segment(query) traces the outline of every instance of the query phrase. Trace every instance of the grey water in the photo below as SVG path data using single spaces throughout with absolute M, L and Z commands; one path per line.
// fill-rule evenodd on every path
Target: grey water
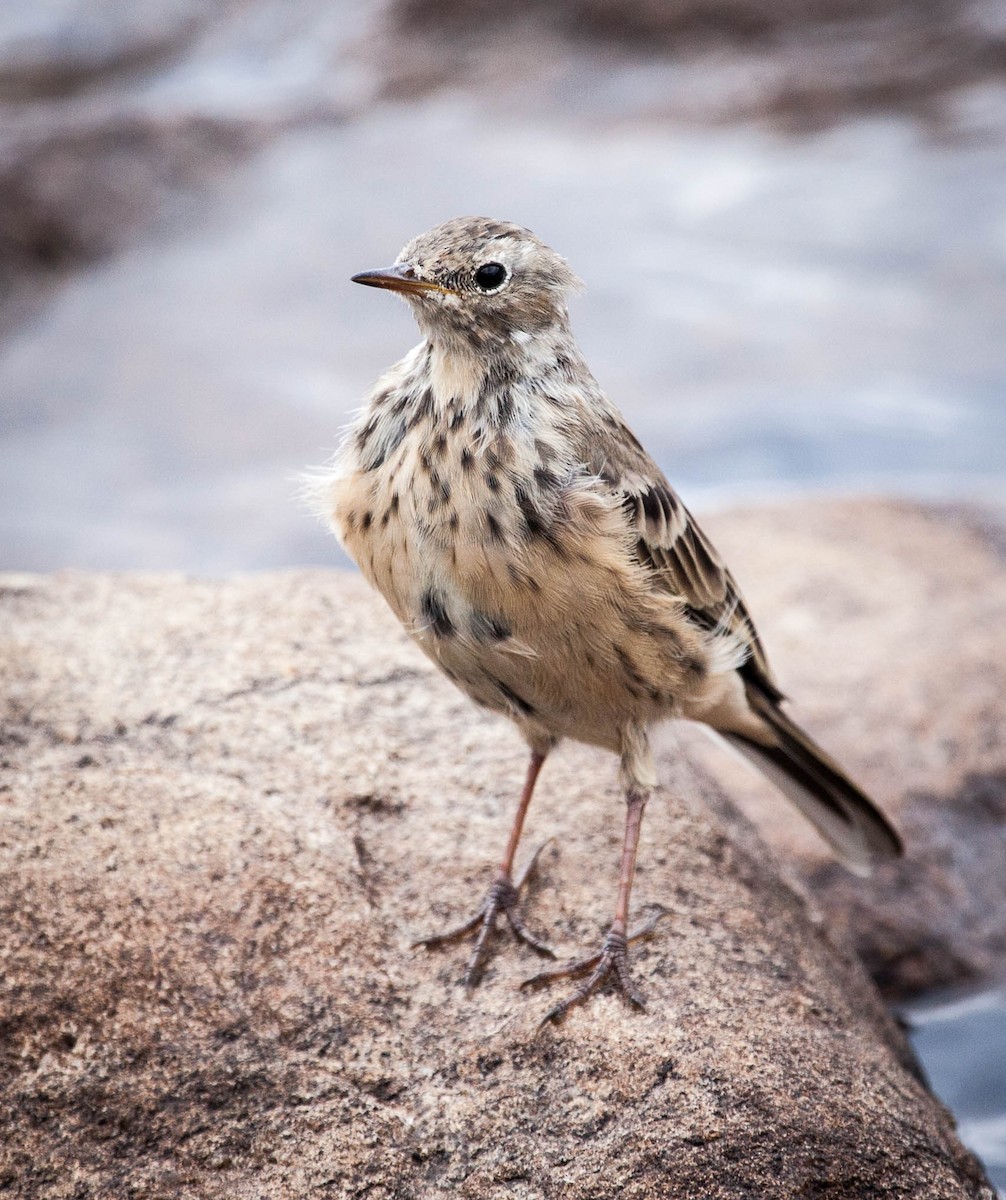
M 993 1184 L 1002 1195 L 1006 1189 L 1006 987 L 997 987 L 954 998 L 928 1000 L 907 1007 L 902 1014 L 909 1025 L 911 1042 L 924 1067 L 933 1092 L 955 1113 L 960 1139 L 980 1157 Z
M 433 99 L 401 109 L 379 108 L 353 121 L 290 132 L 233 177 L 191 223 L 73 277 L 37 318 L 9 334 L 0 347 L 0 566 L 44 570 L 55 566 L 176 568 L 207 572 L 332 561 L 331 545 L 292 502 L 297 471 L 326 457 L 374 378 L 417 340 L 405 305 L 347 282 L 357 270 L 390 262 L 411 235 L 450 215 L 479 211 L 524 222 L 565 253 L 588 287 L 572 301 L 574 326 L 596 374 L 692 507 L 812 491 L 863 492 L 986 501 L 1002 509 L 1006 495 L 1006 202 L 1006 138 L 940 145 L 893 119 L 862 120 L 798 142 L 761 130 L 598 129 L 575 124 L 514 127 L 459 99 Z

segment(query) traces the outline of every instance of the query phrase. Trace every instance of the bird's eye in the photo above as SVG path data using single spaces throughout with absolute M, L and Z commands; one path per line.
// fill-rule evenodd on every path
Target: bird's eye
M 476 270 L 474 277 L 476 285 L 481 291 L 488 292 L 498 290 L 503 284 L 507 277 L 507 270 L 501 263 L 491 262 L 483 265 Z

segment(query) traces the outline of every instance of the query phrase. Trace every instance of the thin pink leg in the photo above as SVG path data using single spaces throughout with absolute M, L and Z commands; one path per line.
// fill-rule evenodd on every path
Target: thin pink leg
M 504 855 L 495 879 L 481 907 L 470 920 L 444 932 L 419 939 L 415 944 L 433 948 L 455 940 L 478 928 L 478 934 L 463 977 L 464 987 L 469 990 L 476 984 L 487 953 L 488 944 L 499 914 L 503 914 L 516 938 L 543 956 L 554 958 L 554 952 L 525 926 L 517 910 L 520 891 L 534 869 L 547 841 L 537 848 L 516 882 L 512 878 L 514 861 L 536 782 L 546 756 L 542 753 L 532 752 L 521 796 Z
M 633 984 L 629 970 L 627 948 L 631 942 L 648 935 L 665 914 L 664 910 L 657 910 L 641 927 L 629 934 L 627 930 L 630 900 L 643 813 L 650 792 L 632 784 L 626 794 L 627 812 L 614 919 L 600 951 L 590 956 L 542 972 L 525 982 L 525 986 L 534 986 L 567 977 L 589 976 L 568 998 L 555 1005 L 544 1017 L 542 1023 L 561 1020 L 570 1009 L 582 1003 L 598 990 L 607 979 L 613 976 L 618 988 L 632 1005 L 641 1009 L 646 1006 L 643 998 Z
M 535 786 L 546 756 L 537 752 L 532 752 L 516 815 L 510 833 L 505 853 L 500 866 L 500 877 L 510 879 L 516 853 Z

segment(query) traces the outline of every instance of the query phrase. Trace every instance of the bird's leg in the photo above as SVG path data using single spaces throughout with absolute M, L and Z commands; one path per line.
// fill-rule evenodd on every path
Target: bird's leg
M 513 880 L 513 866 L 525 819 L 537 779 L 547 752 L 532 751 L 524 785 L 506 849 L 495 878 L 481 907 L 470 920 L 445 932 L 419 939 L 413 944 L 433 948 L 455 940 L 477 929 L 478 933 L 463 978 L 464 987 L 469 990 L 476 984 L 487 953 L 489 938 L 496 925 L 497 918 L 502 912 L 516 938 L 543 956 L 554 957 L 554 952 L 527 929 L 518 912 L 518 902 L 520 891 L 536 866 L 539 857 L 547 842 L 538 847 L 516 881 Z
M 635 771 L 636 758 L 627 754 L 623 756 L 623 769 L 629 778 L 626 790 L 626 820 L 614 919 L 600 950 L 595 954 L 545 971 L 527 980 L 523 986 L 537 986 L 560 978 L 588 976 L 572 994 L 549 1010 L 541 1024 L 561 1020 L 569 1009 L 584 1002 L 610 978 L 633 1007 L 642 1009 L 646 1004 L 632 981 L 628 965 L 627 945 L 650 934 L 665 912 L 662 908 L 655 909 L 649 919 L 633 931 L 628 932 L 628 915 L 643 813 L 650 794 L 650 783 L 653 778 L 645 738 L 636 746 L 643 771 Z

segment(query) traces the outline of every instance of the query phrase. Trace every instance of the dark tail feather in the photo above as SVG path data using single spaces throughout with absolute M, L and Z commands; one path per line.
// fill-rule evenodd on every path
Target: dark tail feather
M 734 733 L 724 735 L 791 799 L 827 840 L 848 867 L 857 874 L 870 875 L 876 857 L 898 857 L 903 851 L 899 835 L 875 805 L 812 739 L 770 700 L 749 689 L 749 702 L 771 731 L 774 744 L 764 744 Z

